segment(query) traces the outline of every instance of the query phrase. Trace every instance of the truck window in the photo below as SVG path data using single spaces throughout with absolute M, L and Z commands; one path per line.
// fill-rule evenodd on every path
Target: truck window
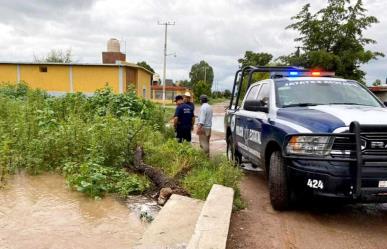
M 253 86 L 250 90 L 246 98 L 246 100 L 255 100 L 257 96 L 257 94 L 260 88 L 260 85 L 255 85 L 257 86 Z
M 263 84 L 260 91 L 258 95 L 258 98 L 257 99 L 262 101 L 267 104 L 269 103 L 270 89 L 270 85 L 268 84 Z
M 276 81 L 277 100 L 277 104 L 279 107 L 283 107 L 305 103 L 308 103 L 316 105 L 333 105 L 338 104 L 371 106 L 376 107 L 381 107 L 381 104 L 364 88 L 358 83 L 351 81 L 341 81 L 333 79 L 328 79 L 324 80 L 309 80 L 287 81 Z

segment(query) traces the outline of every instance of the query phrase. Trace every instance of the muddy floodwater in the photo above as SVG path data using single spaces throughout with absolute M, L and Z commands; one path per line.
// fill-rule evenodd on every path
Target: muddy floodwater
M 0 249 L 34 248 L 33 249 L 91 248 L 95 249 L 100 248 L 128 249 L 140 238 L 145 228 L 143 223 L 124 204 L 110 197 L 106 197 L 101 200 L 94 200 L 86 197 L 82 194 L 68 189 L 62 176 L 51 174 L 47 174 L 39 176 L 30 176 L 22 174 L 14 176 L 10 179 L 5 189 L 0 189 Z

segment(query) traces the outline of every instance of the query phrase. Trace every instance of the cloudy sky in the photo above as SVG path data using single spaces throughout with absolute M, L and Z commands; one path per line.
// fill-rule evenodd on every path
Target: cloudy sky
M 271 53 L 276 57 L 293 52 L 296 45 L 292 40 L 298 35 L 293 31 L 283 29 L 290 23 L 290 17 L 296 14 L 305 3 L 312 2 L 313 9 L 318 9 L 326 4 L 326 0 L 191 0 L 132 0 L 128 1 L 112 0 L 12 0 L 0 0 L 0 61 L 32 61 L 34 55 L 41 56 L 53 49 L 72 49 L 75 61 L 86 63 L 101 63 L 101 51 L 106 50 L 106 41 L 113 37 L 122 41 L 121 50 L 127 54 L 127 60 L 131 62 L 147 61 L 158 73 L 162 72 L 164 31 L 162 26 L 157 25 L 157 21 L 175 21 L 177 25 L 169 27 L 168 46 L 168 53 L 176 53 L 177 57 L 169 56 L 167 64 L 167 77 L 176 80 L 188 78 L 188 73 L 192 64 L 205 60 L 213 66 L 218 89 L 231 88 L 233 75 L 238 66 L 237 60 L 242 57 L 246 50 Z M 363 0 L 369 13 L 376 16 L 380 22 L 367 31 L 366 35 L 379 42 L 370 48 L 387 54 L 387 19 L 385 14 L 386 0 Z M 367 81 L 372 82 L 378 78 L 384 81 L 387 75 L 387 57 L 363 66 L 367 73 Z

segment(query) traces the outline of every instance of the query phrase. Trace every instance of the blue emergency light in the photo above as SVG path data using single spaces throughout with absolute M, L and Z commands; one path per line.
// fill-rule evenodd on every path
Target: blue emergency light
M 299 72 L 295 71 L 291 71 L 290 73 L 289 71 L 289 76 L 299 76 Z

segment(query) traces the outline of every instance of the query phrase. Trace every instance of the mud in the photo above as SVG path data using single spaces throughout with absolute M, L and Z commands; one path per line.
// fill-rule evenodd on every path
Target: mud
M 51 174 L 36 176 L 29 176 L 21 174 L 13 177 L 9 180 L 6 189 L 0 189 L 0 249 L 9 249 L 30 248 L 39 249 L 80 248 L 84 249 L 91 248 L 95 249 L 100 248 L 131 248 L 135 241 L 139 239 L 145 229 L 145 224 L 139 220 L 136 214 L 129 211 L 125 204 L 110 197 L 106 197 L 100 200 L 94 200 L 86 197 L 82 194 L 68 189 L 62 176 Z
M 255 173 L 247 172 L 241 184 L 241 193 L 248 206 L 245 210 L 234 212 L 232 216 L 227 249 L 288 248 L 313 249 L 327 249 L 334 248 L 353 249 L 357 248 L 368 249 L 387 249 L 387 204 L 361 204 L 351 205 L 323 200 L 306 200 L 292 211 L 282 212 L 276 212 L 271 208 L 266 180 L 262 173 Z

